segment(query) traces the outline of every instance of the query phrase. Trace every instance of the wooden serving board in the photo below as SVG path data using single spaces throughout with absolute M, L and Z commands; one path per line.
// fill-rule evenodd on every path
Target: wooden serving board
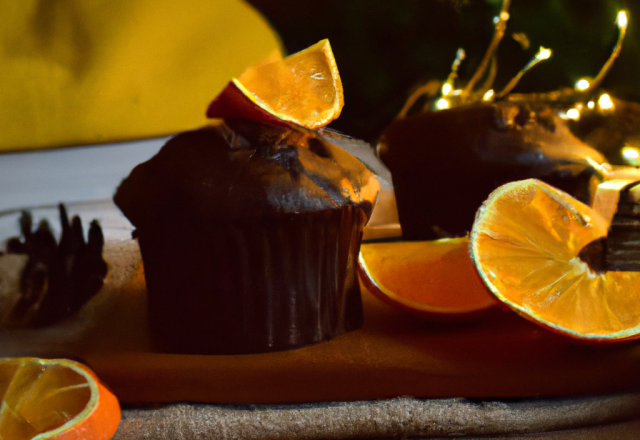
M 365 323 L 362 329 L 323 343 L 295 350 L 266 354 L 213 356 L 152 353 L 147 324 L 145 283 L 136 242 L 119 242 L 108 245 L 105 254 L 112 268 L 104 289 L 82 312 L 78 319 L 46 330 L 0 332 L 0 355 L 64 355 L 84 359 L 123 402 L 134 403 L 184 401 L 245 404 L 369 400 L 408 396 L 427 398 L 452 397 L 481 398 L 503 398 L 545 396 L 574 396 L 640 391 L 640 342 L 630 342 L 607 345 L 592 345 L 576 342 L 543 329 L 513 313 L 495 309 L 472 321 L 452 322 L 428 321 L 395 309 L 378 300 L 363 288 Z
M 499 311 L 473 323 L 432 323 L 393 310 L 364 291 L 366 325 L 363 329 L 322 344 L 281 353 L 233 356 L 204 356 L 145 353 L 87 354 L 86 359 L 104 381 L 111 386 L 123 402 L 191 401 L 229 403 L 271 403 L 364 400 L 407 396 L 427 398 L 446 397 L 491 398 L 603 394 L 640 390 L 640 346 L 633 344 L 603 347 L 581 345 L 569 342 L 514 315 Z

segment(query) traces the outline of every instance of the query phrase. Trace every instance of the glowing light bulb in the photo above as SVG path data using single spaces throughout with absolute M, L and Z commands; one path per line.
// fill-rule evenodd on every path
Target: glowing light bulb
M 626 28 L 628 24 L 628 18 L 626 12 L 627 11 L 621 10 L 623 11 L 619 11 L 617 16 L 616 23 L 617 24 L 619 28 Z
M 491 89 L 484 94 L 483 99 L 485 101 L 489 101 L 494 95 L 494 91 L 495 90 Z
M 580 111 L 576 108 L 570 108 L 572 109 L 567 110 L 566 114 L 567 118 L 574 120 L 578 120 L 580 117 Z
M 539 60 L 543 60 L 547 59 L 551 57 L 552 51 L 549 49 L 541 46 L 538 52 L 535 57 L 535 58 Z
M 436 103 L 436 108 L 440 110 L 447 109 L 450 107 L 450 104 L 448 100 L 444 98 L 440 98 Z
M 587 107 L 590 109 L 592 109 L 596 106 L 595 105 L 594 101 L 590 101 L 587 103 Z
M 582 91 L 589 89 L 590 83 L 587 79 L 581 79 L 577 81 L 575 85 L 575 89 Z
M 452 93 L 453 88 L 452 84 L 449 82 L 447 82 L 443 84 L 442 89 L 442 94 L 443 96 L 447 96 Z
M 610 110 L 614 108 L 614 105 L 609 95 L 605 93 L 606 94 L 602 94 L 598 100 L 598 105 L 600 109 L 605 110 Z
M 622 148 L 621 153 L 622 157 L 628 162 L 635 165 L 640 157 L 640 150 L 637 148 L 629 146 L 626 146 Z

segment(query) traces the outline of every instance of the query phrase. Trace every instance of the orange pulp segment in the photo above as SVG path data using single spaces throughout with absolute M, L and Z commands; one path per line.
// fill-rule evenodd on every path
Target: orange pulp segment
M 48 360 L 33 358 L 2 358 L 0 362 L 0 395 L 2 402 L 0 409 L 0 438 L 15 440 L 31 439 L 84 440 L 108 440 L 116 433 L 120 420 L 120 408 L 116 397 L 104 387 L 86 366 L 69 360 Z
M 335 59 L 329 41 L 325 39 L 306 49 L 282 59 L 271 57 L 264 62 L 248 69 L 238 78 L 233 80 L 211 104 L 206 115 L 211 118 L 243 118 L 257 120 L 261 122 L 273 122 L 270 116 L 302 126 L 313 129 L 324 126 L 339 116 L 344 104 L 343 89 Z M 249 106 L 258 107 L 253 109 Z
M 366 287 L 376 296 L 389 304 L 425 317 L 448 319 L 465 318 L 490 308 L 497 303 L 478 275 L 470 258 L 468 237 L 430 241 L 408 241 L 362 244 L 359 257 L 359 269 L 361 278 Z
M 640 332 L 640 272 L 595 272 L 579 256 L 580 251 L 588 244 L 607 235 L 608 223 L 597 212 L 563 192 L 537 180 L 531 179 L 506 184 L 493 192 L 479 210 L 471 233 L 471 254 L 478 271 L 488 287 L 501 301 L 523 316 L 553 330 L 579 339 L 597 341 L 619 340 L 637 337 Z

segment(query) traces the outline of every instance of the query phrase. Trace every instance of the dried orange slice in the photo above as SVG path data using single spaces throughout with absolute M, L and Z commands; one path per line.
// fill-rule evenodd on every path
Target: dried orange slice
M 116 397 L 103 386 L 86 366 L 69 360 L 48 360 L 33 358 L 0 358 L 0 395 L 2 399 L 0 410 L 0 438 L 15 440 L 29 439 L 84 440 L 108 440 L 116 433 L 120 420 L 120 408 Z
M 280 124 L 286 121 L 312 129 L 324 126 L 339 116 L 344 104 L 343 89 L 336 63 L 329 41 L 325 39 L 302 51 L 284 58 L 271 57 L 266 61 L 250 68 L 237 79 L 233 79 L 210 105 L 206 115 L 211 118 L 244 119 Z
M 377 297 L 391 305 L 421 316 L 436 319 L 462 319 L 478 314 L 492 307 L 496 302 L 478 275 L 470 258 L 468 237 L 430 241 L 408 241 L 362 244 L 359 257 L 359 269 L 361 278 L 366 287 Z
M 494 191 L 479 210 L 471 235 L 471 254 L 478 271 L 488 287 L 501 301 L 523 316 L 553 330 L 582 340 L 607 341 L 635 338 L 640 334 L 640 272 L 628 271 L 611 271 L 594 269 L 585 258 L 585 249 L 607 236 L 608 222 L 594 210 L 565 193 L 537 180 L 525 180 L 507 184 Z

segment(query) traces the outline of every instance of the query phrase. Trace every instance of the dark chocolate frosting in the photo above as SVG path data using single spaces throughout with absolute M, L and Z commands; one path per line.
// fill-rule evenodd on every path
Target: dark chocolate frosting
M 180 134 L 169 140 L 155 157 L 137 166 L 118 188 L 114 200 L 131 222 L 137 227 L 178 210 L 184 211 L 204 221 L 223 218 L 239 218 L 259 216 L 271 213 L 302 213 L 343 207 L 349 205 L 359 205 L 369 217 L 379 188 L 376 178 L 359 160 L 310 131 L 303 131 L 243 121 L 216 124 L 205 128 Z

